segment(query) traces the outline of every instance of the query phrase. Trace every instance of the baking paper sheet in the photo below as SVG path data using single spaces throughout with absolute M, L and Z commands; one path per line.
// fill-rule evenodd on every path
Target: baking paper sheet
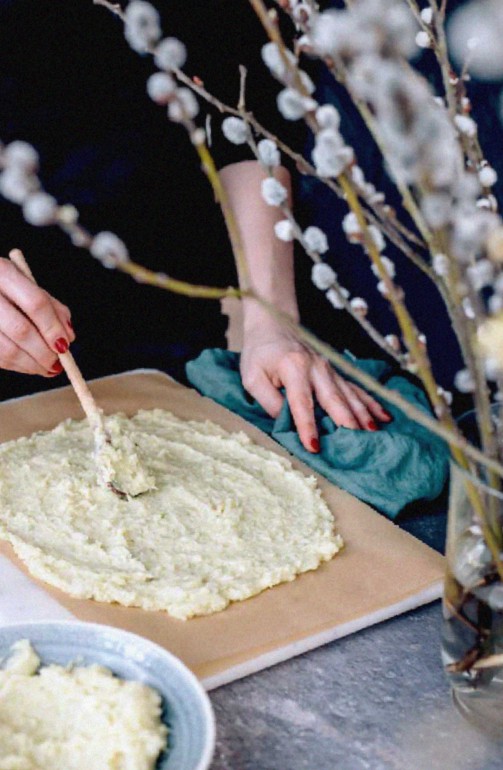
M 314 572 L 304 574 L 291 583 L 283 584 L 211 616 L 182 621 L 170 618 L 167 614 L 72 598 L 30 577 L 30 581 L 39 588 L 34 594 L 34 607 L 42 589 L 78 619 L 109 624 L 138 633 L 160 644 L 182 659 L 202 680 L 208 689 L 248 674 L 380 621 L 438 598 L 441 594 L 443 557 L 402 530 L 366 505 L 319 477 L 320 486 L 346 544 L 344 551 Z M 142 408 L 164 407 L 182 418 L 214 421 L 230 431 L 243 430 L 256 442 L 291 459 L 295 467 L 310 475 L 312 471 L 287 453 L 266 435 L 222 407 L 175 382 L 160 372 L 140 370 L 93 381 L 90 387 L 104 412 L 123 411 L 131 415 Z M 36 430 L 49 429 L 67 417 L 82 418 L 80 407 L 71 388 L 67 387 L 0 404 L 0 442 L 30 434 Z M 27 574 L 8 544 L 0 542 L 0 553 Z

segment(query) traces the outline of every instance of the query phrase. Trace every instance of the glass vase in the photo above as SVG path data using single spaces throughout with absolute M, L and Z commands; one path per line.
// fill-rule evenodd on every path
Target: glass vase
M 483 469 L 477 476 L 469 475 L 456 464 L 452 462 L 447 537 L 447 564 L 443 608 L 442 659 L 451 684 L 454 703 L 458 709 L 473 725 L 497 738 L 503 737 L 503 586 L 501 565 L 503 541 L 503 494 L 499 489 L 491 487 Z

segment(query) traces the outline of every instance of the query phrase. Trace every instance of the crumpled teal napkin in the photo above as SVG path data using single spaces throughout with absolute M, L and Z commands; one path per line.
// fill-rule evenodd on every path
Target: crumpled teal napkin
M 382 404 L 393 416 L 393 421 L 375 432 L 337 427 L 329 416 L 317 406 L 316 417 L 320 438 L 321 450 L 319 454 L 311 454 L 301 445 L 286 399 L 278 419 L 271 418 L 256 401 L 251 402 L 242 385 L 239 369 L 239 354 L 219 349 L 207 349 L 196 359 L 186 365 L 187 378 L 197 390 L 245 419 L 271 436 L 290 452 L 333 483 L 376 508 L 392 519 L 409 503 L 423 499 L 432 500 L 441 493 L 448 475 L 448 450 L 443 441 L 409 419 L 398 409 L 387 403 Z M 398 392 L 425 413 L 431 413 L 425 393 L 406 378 L 397 375 L 385 361 L 356 359 L 346 351 L 347 358 L 362 370 Z

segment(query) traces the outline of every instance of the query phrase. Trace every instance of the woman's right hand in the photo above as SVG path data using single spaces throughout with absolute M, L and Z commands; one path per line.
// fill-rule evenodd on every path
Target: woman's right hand
M 0 368 L 27 374 L 36 374 L 46 377 L 54 377 L 63 370 L 58 358 L 58 353 L 64 353 L 75 337 L 71 323 L 71 315 L 68 308 L 24 276 L 9 259 L 0 258 Z

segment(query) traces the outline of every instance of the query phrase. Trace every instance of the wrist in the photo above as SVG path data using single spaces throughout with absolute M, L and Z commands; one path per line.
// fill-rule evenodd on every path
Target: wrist
M 283 322 L 271 312 L 256 301 L 252 299 L 243 299 L 243 326 L 245 333 L 258 328 L 262 329 L 273 330 L 280 328 L 284 331 L 285 327 Z M 287 302 L 279 300 L 267 299 L 277 310 L 287 315 L 296 322 L 300 321 L 298 308 L 296 302 Z

